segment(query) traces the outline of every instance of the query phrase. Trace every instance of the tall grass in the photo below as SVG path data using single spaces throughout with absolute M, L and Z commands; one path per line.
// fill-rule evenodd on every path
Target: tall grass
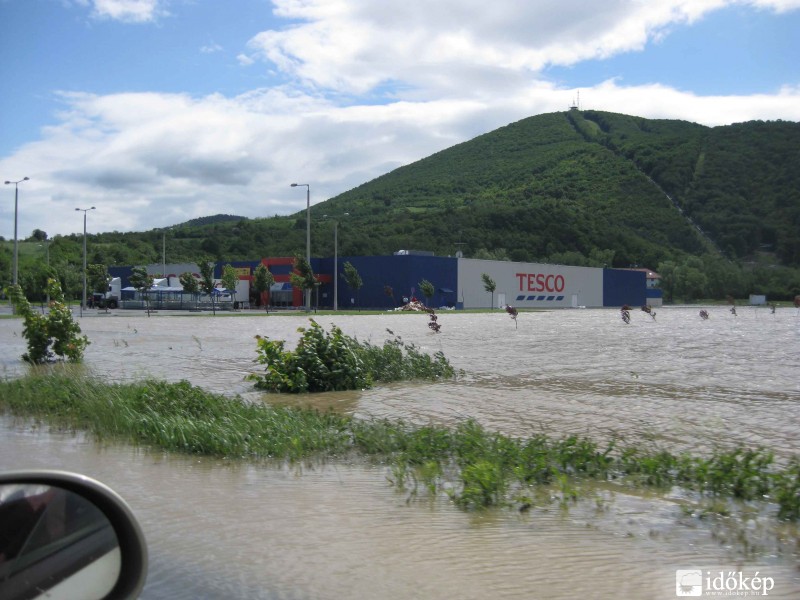
M 732 498 L 747 502 L 770 502 L 777 505 L 776 516 L 786 520 L 800 520 L 800 458 L 781 468 L 775 464 L 772 454 L 764 449 L 737 448 L 702 457 L 632 446 L 620 447 L 614 442 L 604 445 L 574 435 L 555 440 L 542 435 L 522 439 L 491 432 L 470 419 L 454 427 L 412 426 L 401 421 L 365 420 L 308 409 L 262 405 L 207 392 L 186 382 L 172 383 L 153 380 L 111 385 L 58 368 L 38 370 L 21 379 L 0 381 L 0 411 L 35 418 L 57 426 L 86 430 L 99 438 L 116 439 L 179 452 L 255 460 L 271 458 L 287 460 L 311 457 L 360 456 L 387 463 L 397 485 L 420 481 L 430 494 L 446 492 L 456 504 L 466 509 L 526 502 L 530 492 L 551 487 L 565 503 L 576 496 L 575 483 L 582 480 L 617 481 L 628 485 L 661 488 L 680 486 L 713 499 Z

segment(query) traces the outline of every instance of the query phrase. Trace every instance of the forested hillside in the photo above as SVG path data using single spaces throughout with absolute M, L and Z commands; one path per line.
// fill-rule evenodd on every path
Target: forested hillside
M 676 120 L 654 120 L 605 112 L 572 110 L 523 119 L 398 169 L 312 207 L 312 256 L 333 255 L 333 220 L 339 221 L 339 256 L 386 254 L 402 249 L 429 250 L 439 254 L 521 261 L 542 261 L 581 265 L 660 268 L 685 282 L 683 295 L 741 293 L 754 288 L 776 290 L 781 297 L 800 292 L 800 137 L 800 124 L 788 122 L 753 122 L 713 128 Z M 164 230 L 136 233 L 106 233 L 89 236 L 90 262 L 112 265 L 162 262 L 196 261 L 204 255 L 219 261 L 251 259 L 305 252 L 305 209 L 292 216 L 252 219 L 222 215 L 193 220 Z M 66 265 L 80 265 L 80 237 L 58 237 L 50 242 L 50 253 Z M 9 248 L 4 248 L 0 264 L 6 282 L 10 267 Z
M 587 111 L 582 118 L 598 127 L 587 134 L 587 140 L 602 143 L 619 155 L 631 160 L 673 197 L 682 210 L 731 258 L 745 258 L 763 250 L 775 253 L 782 264 L 800 266 L 800 124 L 787 122 L 752 122 L 723 127 L 709 128 L 678 121 L 656 121 L 606 113 Z

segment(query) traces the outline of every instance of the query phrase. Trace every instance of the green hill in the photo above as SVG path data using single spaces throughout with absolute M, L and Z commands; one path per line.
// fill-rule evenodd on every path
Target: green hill
M 655 120 L 605 112 L 572 110 L 526 118 L 398 169 L 312 207 L 313 256 L 333 255 L 333 224 L 322 215 L 340 215 L 339 255 L 389 254 L 400 249 L 430 250 L 441 256 L 463 252 L 464 256 L 619 267 L 693 264 L 709 280 L 732 277 L 708 272 L 709 265 L 754 264 L 793 269 L 782 274 L 782 296 L 800 286 L 800 137 L 800 124 L 789 122 L 752 122 L 713 128 L 676 120 Z M 168 262 L 195 261 L 202 255 L 225 261 L 305 252 L 305 209 L 292 216 L 255 219 L 219 215 L 176 225 L 165 232 L 109 233 L 90 236 L 90 262 L 109 264 L 160 263 L 165 240 Z M 76 258 L 78 235 L 54 239 L 50 252 Z M 744 287 L 761 285 L 752 278 Z

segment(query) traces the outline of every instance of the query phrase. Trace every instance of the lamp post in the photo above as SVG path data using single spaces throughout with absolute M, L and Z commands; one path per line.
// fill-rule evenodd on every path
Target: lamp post
M 18 285 L 18 236 L 17 232 L 18 214 L 18 184 L 29 179 L 27 176 L 20 180 L 14 181 L 5 180 L 5 184 L 15 184 L 15 196 L 14 219 L 14 245 L 13 268 L 13 284 Z
M 306 259 L 310 269 L 311 267 L 311 224 L 310 201 L 310 184 L 304 184 L 292 183 L 291 187 L 307 187 L 307 216 L 306 239 Z M 306 309 L 309 313 L 311 309 L 311 291 L 309 287 L 306 291 Z
M 45 247 L 46 251 L 47 278 L 49 280 L 50 270 L 50 263 L 49 250 L 50 240 L 45 240 L 43 246 Z M 46 302 L 49 307 L 50 298 L 48 286 L 46 281 L 45 285 L 46 293 Z
M 337 217 L 334 221 L 334 295 L 333 310 L 338 312 L 338 228 L 339 220 Z M 349 216 L 349 213 L 343 213 L 342 216 Z M 328 215 L 323 215 L 323 219 L 327 219 Z
M 166 272 L 166 228 L 162 232 L 162 277 L 167 277 Z M 171 285 L 170 284 L 168 278 L 167 280 L 167 286 Z
M 82 318 L 83 308 L 87 301 L 87 257 L 86 234 L 87 212 L 96 208 L 93 206 L 87 209 L 75 208 L 76 211 L 81 211 L 84 213 L 83 226 L 83 290 L 82 301 L 80 309 L 80 315 Z

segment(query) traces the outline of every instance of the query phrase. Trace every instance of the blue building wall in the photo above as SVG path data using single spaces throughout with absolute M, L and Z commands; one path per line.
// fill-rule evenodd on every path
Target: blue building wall
M 457 285 L 457 259 L 450 257 L 443 257 L 408 255 L 338 257 L 338 305 L 340 309 L 359 308 L 391 309 L 401 305 L 403 297 L 409 298 L 413 295 L 424 302 L 425 300 L 419 290 L 419 282 L 426 279 L 436 287 L 436 293 L 429 303 L 435 307 L 446 305 L 455 305 Z M 358 293 L 349 288 L 343 275 L 345 262 L 349 262 L 355 267 L 364 283 Z M 333 307 L 333 280 L 320 287 L 320 307 Z M 333 257 L 319 259 L 311 259 L 315 272 L 333 275 Z M 393 296 L 387 295 L 386 286 L 392 287 Z
M 647 288 L 646 293 L 646 297 L 649 299 L 659 299 L 663 300 L 663 290 L 656 288 Z
M 113 266 L 108 268 L 108 272 L 111 277 L 120 277 L 121 281 L 121 286 L 122 288 L 130 286 L 129 279 L 132 273 L 133 267 L 129 266 Z
M 644 272 L 639 271 L 616 269 L 603 269 L 603 307 L 617 307 L 627 304 L 631 306 L 642 306 L 646 304 L 646 276 Z

